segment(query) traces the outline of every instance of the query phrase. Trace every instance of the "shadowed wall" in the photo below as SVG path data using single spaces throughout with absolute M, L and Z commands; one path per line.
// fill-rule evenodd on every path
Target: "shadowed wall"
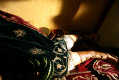
M 107 6 L 110 0 L 0 0 L 0 9 L 1 9 L 10 13 L 16 14 L 17 15 L 23 18 L 32 24 L 37 27 L 48 27 L 49 29 L 58 28 L 65 29 L 63 30 L 70 31 L 89 31 L 89 32 L 93 30 L 97 25 L 97 24 L 102 16 L 101 16 L 103 13 L 105 9 L 105 6 Z
M 101 26 L 100 32 L 101 38 L 100 45 L 104 46 L 108 46 L 115 47 L 119 46 L 118 40 L 119 41 L 117 33 L 118 35 L 119 33 L 119 27 L 118 29 L 119 24 L 117 18 L 117 11 L 116 13 L 117 7 L 117 1 L 119 2 L 119 0 L 117 0 L 116 1 L 110 12 L 107 16 L 102 26 L 101 25 L 100 21 L 102 17 L 101 15 L 103 14 L 105 10 L 105 6 L 107 6 L 109 1 L 112 1 L 110 0 L 0 0 L 0 9 L 7 12 L 17 15 L 23 18 L 30 23 L 35 26 L 39 28 L 40 27 L 46 27 L 50 29 L 59 28 L 72 32 L 73 31 L 87 31 L 89 32 L 96 28 Z
M 112 47 L 119 48 L 119 0 L 115 0 L 115 2 L 112 7 L 105 19 L 105 20 L 99 31 L 100 37 L 101 37 L 99 43 L 101 46 L 108 47 Z

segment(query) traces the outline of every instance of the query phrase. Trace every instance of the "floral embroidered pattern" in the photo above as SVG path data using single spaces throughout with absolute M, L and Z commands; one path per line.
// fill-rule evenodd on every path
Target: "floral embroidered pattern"
M 59 76 L 63 74 L 65 71 L 66 73 L 67 68 L 66 64 L 65 64 L 63 59 L 60 57 L 56 56 L 54 59 L 53 61 L 52 59 L 52 61 L 54 65 L 54 70 L 55 68 L 54 72 L 55 71 L 54 75 L 59 75 Z M 67 60 L 66 58 L 65 60 Z
M 72 71 L 68 74 L 67 79 L 68 80 L 98 80 L 98 78 L 94 75 L 93 75 L 91 71 L 79 71 L 81 72 L 77 71 Z
M 61 64 L 57 64 L 57 69 L 61 69 L 62 65 Z
M 44 52 L 42 50 L 35 47 L 35 48 L 29 50 L 32 54 L 36 54 Z
M 63 78 L 55 78 L 52 80 L 66 80 L 66 77 L 61 77 Z
M 80 76 L 76 76 L 71 79 L 74 80 L 81 80 L 79 79 L 83 80 L 81 79 L 86 80 L 93 80 L 91 79 L 95 80 L 99 80 L 94 76 L 96 75 L 90 75 L 92 76 L 87 75 L 83 76 L 78 75 Z M 93 77 L 93 78 L 92 79 L 92 77 Z
M 16 37 L 23 37 L 25 34 L 26 36 L 26 34 L 25 30 L 17 29 L 19 30 L 14 30 L 13 32 L 15 33 Z
M 67 52 L 67 48 L 63 38 L 61 37 L 57 37 L 59 38 L 55 38 L 55 45 L 54 43 L 55 46 L 53 52 L 56 52 L 54 53 L 61 55 L 65 55 L 60 53 L 64 53 Z
M 94 70 L 95 70 L 100 74 L 105 75 L 111 80 L 115 79 L 113 80 L 119 80 L 119 73 L 116 69 L 115 67 L 110 64 L 100 60 L 96 60 L 93 65 Z
M 62 75 L 67 73 L 67 71 L 68 65 L 67 67 L 68 59 L 67 48 L 64 40 L 63 37 L 56 37 L 55 39 L 54 37 L 55 45 L 54 43 L 55 46 L 53 50 L 54 53 L 56 53 L 56 56 L 52 61 L 54 65 L 54 76 L 62 76 Z

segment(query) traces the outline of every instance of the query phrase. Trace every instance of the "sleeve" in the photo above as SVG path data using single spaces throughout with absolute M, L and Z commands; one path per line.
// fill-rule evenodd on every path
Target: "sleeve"
M 62 37 L 57 37 L 53 40 L 52 41 L 38 32 L 34 30 L 29 28 L 22 25 L 17 24 L 6 20 L 1 17 L 0 18 L 0 53 L 1 63 L 4 64 L 2 68 L 6 67 L 5 70 L 7 70 L 10 74 L 11 72 L 13 73 L 18 77 L 23 77 L 27 75 L 31 75 L 32 73 L 32 76 L 34 72 L 36 77 L 37 72 L 40 75 L 35 78 L 37 78 L 41 80 L 51 80 L 54 78 L 59 77 L 57 78 L 62 77 L 66 75 L 68 67 L 68 51 L 65 42 Z M 4 73 L 4 70 L 3 71 Z

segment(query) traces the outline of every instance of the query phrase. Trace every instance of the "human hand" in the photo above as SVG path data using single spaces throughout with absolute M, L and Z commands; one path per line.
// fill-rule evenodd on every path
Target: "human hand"
M 107 53 L 98 52 L 94 51 L 80 51 L 78 52 L 71 52 L 72 57 L 73 61 L 73 62 L 75 66 L 91 58 L 95 59 L 108 60 L 115 62 L 119 61 L 118 60 L 118 58 L 111 55 Z

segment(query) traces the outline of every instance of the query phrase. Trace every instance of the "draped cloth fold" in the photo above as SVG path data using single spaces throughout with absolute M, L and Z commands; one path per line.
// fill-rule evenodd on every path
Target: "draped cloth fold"
M 66 75 L 67 71 L 68 55 L 68 51 L 65 42 L 61 36 L 59 41 L 58 37 L 57 37 L 52 40 L 43 35 L 43 32 L 31 25 L 27 22 L 25 21 L 21 18 L 17 16 L 1 11 L 0 12 L 0 64 L 2 65 L 0 68 L 0 72 L 3 73 L 9 73 L 14 76 L 14 80 L 19 80 L 25 79 L 26 76 L 35 76 L 35 78 L 42 80 L 51 80 L 56 77 L 60 77 L 59 78 L 65 75 Z M 39 73 L 38 77 L 37 74 L 37 73 Z

